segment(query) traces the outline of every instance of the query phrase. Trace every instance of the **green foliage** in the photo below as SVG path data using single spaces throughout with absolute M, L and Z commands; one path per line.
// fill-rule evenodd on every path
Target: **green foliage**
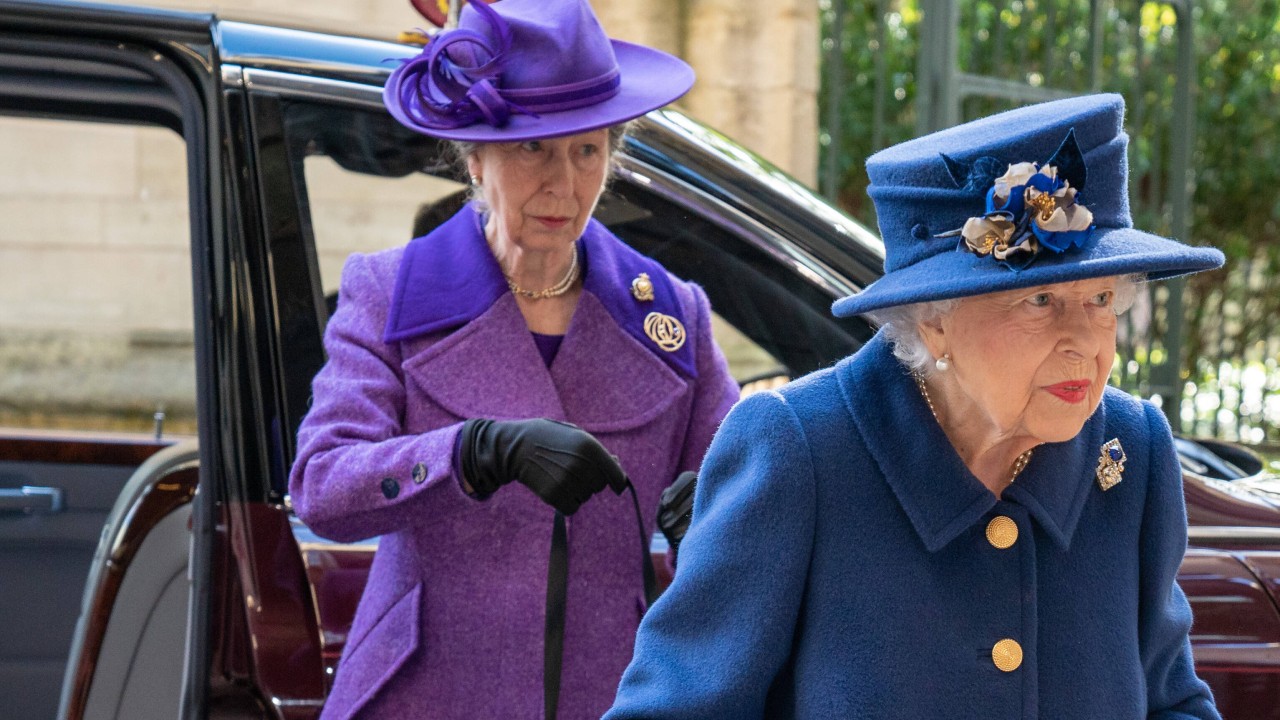
M 1127 123 L 1132 142 L 1131 167 L 1137 224 L 1156 230 L 1168 225 L 1167 174 L 1173 124 L 1179 16 L 1170 3 L 1101 2 L 1102 51 L 1096 72 L 1090 58 L 1091 22 L 1088 0 L 1016 0 L 1001 2 L 962 0 L 959 4 L 958 70 L 1072 92 L 1109 91 L 1125 94 L 1130 108 Z M 1280 113 L 1280 0 L 1213 0 L 1197 4 L 1194 16 L 1196 74 L 1194 166 L 1197 172 L 1192 237 L 1218 246 L 1234 258 L 1249 257 L 1276 246 L 1280 231 L 1280 144 L 1275 137 Z M 873 151 L 917 134 L 914 107 L 921 12 L 919 0 L 823 0 L 824 69 L 820 100 L 823 108 L 822 149 L 823 172 L 834 166 L 840 203 L 868 222 L 875 218 L 866 199 L 862 160 Z M 1010 107 L 1009 101 L 973 96 L 963 104 L 963 116 L 974 117 Z M 840 39 L 840 81 L 837 88 L 832 50 L 836 36 Z M 837 139 L 838 154 L 828 154 L 830 140 Z

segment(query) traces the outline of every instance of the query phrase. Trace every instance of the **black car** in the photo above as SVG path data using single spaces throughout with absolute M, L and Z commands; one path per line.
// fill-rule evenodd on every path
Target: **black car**
M 464 188 L 438 142 L 401 128 L 382 108 L 380 89 L 394 62 L 419 48 L 392 42 L 229 20 L 203 14 L 72 3 L 0 1 L 0 134 L 12 177 L 0 198 L 21 236 L 0 236 L 10 312 L 0 315 L 0 354 L 9 394 L 0 400 L 0 706 L 14 718 L 316 717 L 323 702 L 377 540 L 343 546 L 317 538 L 290 515 L 286 488 L 296 429 L 307 409 L 311 378 L 325 360 L 321 341 L 342 261 L 349 253 L 402 244 L 440 220 Z M 829 365 L 859 348 L 874 331 L 863 319 L 832 319 L 829 304 L 879 277 L 884 249 L 876 236 L 797 182 L 723 136 L 674 110 L 644 117 L 628 140 L 597 216 L 628 243 L 705 288 L 718 315 L 716 331 L 740 382 L 789 378 Z M 1280 718 L 1279 509 L 1266 489 L 1261 461 L 1238 446 L 1192 444 L 1185 455 L 1193 546 L 1180 577 L 1199 617 L 1193 636 L 1199 666 L 1231 719 Z

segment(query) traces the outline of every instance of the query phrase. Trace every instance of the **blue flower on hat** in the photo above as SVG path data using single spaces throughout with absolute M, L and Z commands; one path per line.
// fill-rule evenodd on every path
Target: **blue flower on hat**
M 1072 129 L 1052 157 L 1044 163 L 1024 162 L 1006 164 L 993 157 L 981 157 L 969 165 L 942 154 L 953 180 L 966 190 L 985 191 L 986 214 L 968 219 L 962 228 L 938 236 L 960 235 L 962 240 L 958 247 L 983 257 L 991 256 L 1010 269 L 1019 270 L 1028 267 L 1043 250 L 1060 253 L 1083 245 L 1094 229 L 1093 215 L 1080 201 L 1087 174 L 1084 160 Z

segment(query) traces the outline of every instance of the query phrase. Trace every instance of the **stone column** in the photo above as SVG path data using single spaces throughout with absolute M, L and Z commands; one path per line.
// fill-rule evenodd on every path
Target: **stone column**
M 684 55 L 699 73 L 699 89 L 687 102 L 690 113 L 722 131 L 810 185 L 816 182 L 819 35 L 817 3 L 812 0 L 688 0 L 688 22 Z
M 647 45 L 678 54 L 693 66 L 699 78 L 693 90 L 678 104 L 683 110 L 741 143 L 809 185 L 816 184 L 820 29 L 817 3 L 812 0 L 597 0 L 592 4 L 610 36 Z

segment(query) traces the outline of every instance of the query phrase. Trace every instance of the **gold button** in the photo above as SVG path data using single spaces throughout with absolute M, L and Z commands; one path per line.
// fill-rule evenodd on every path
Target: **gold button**
M 999 670 L 1006 672 L 1011 672 L 1019 668 L 1023 659 L 1022 649 L 1017 641 L 1005 638 L 999 641 L 992 647 L 992 661 Z
M 1010 548 L 1016 543 L 1019 533 L 1017 525 L 1012 519 L 1006 516 L 997 516 L 990 521 L 986 528 L 986 536 L 990 544 L 996 548 L 1001 550 Z

